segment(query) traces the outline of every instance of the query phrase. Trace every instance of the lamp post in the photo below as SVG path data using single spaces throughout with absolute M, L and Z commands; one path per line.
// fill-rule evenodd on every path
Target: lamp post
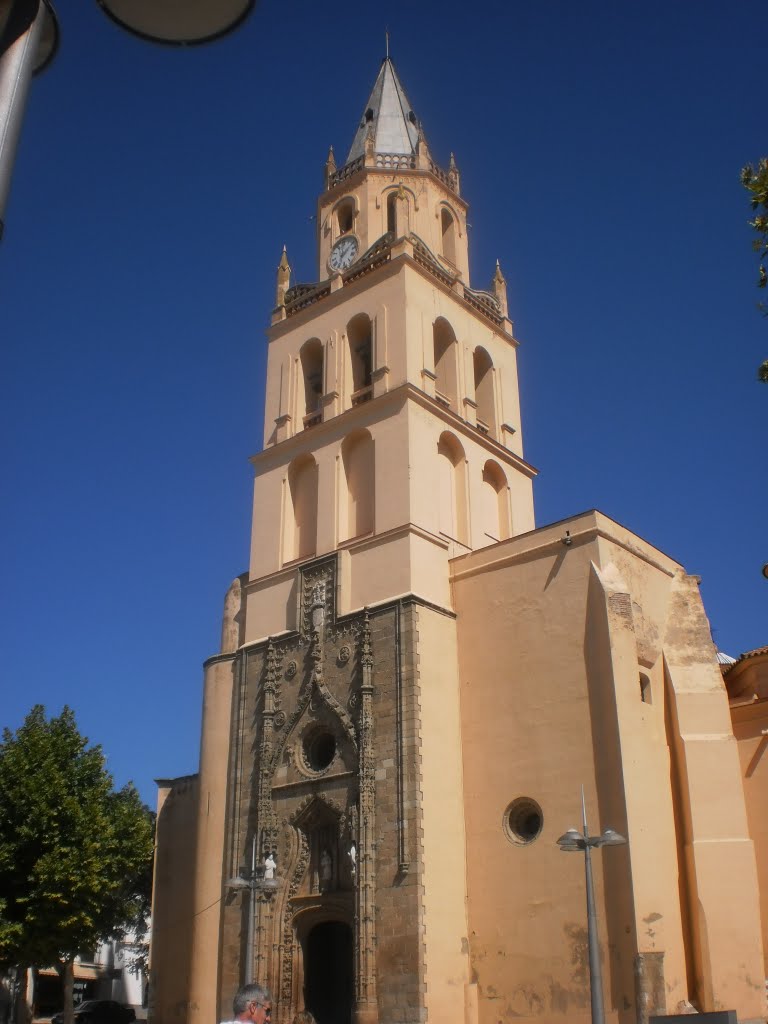
M 252 842 L 252 852 L 250 873 L 248 878 L 244 878 L 240 875 L 225 882 L 227 888 L 238 890 L 248 889 L 249 893 L 248 912 L 248 923 L 246 947 L 246 959 L 244 977 L 244 984 L 251 984 L 253 980 L 253 967 L 254 951 L 256 895 L 259 884 L 256 869 L 256 836 L 254 835 Z
M 585 859 L 586 892 L 588 935 L 588 949 L 592 1024 L 604 1024 L 604 1013 L 602 980 L 591 861 L 591 849 L 603 846 L 624 845 L 628 840 L 611 828 L 607 828 L 598 836 L 589 836 L 588 832 L 583 785 L 582 788 L 582 811 L 583 833 L 574 828 L 567 830 L 556 842 L 563 852 L 583 852 Z
M 181 3 L 177 0 L 96 0 L 99 5 L 111 19 L 123 28 L 140 37 L 155 42 L 185 46 L 209 42 L 226 34 L 240 25 L 255 6 L 256 0 L 185 0 Z
M 0 237 L 2 237 L 4 213 L 31 77 L 46 67 L 52 60 L 58 45 L 58 24 L 51 0 L 0 0 Z M 146 40 L 168 44 L 189 46 L 209 42 L 237 28 L 251 12 L 257 0 L 112 0 L 96 0 L 100 7 L 119 26 Z
M 11 0 L 8 4 L 0 3 L 0 237 L 2 237 L 4 212 L 29 88 L 32 75 L 44 69 L 53 58 L 58 44 L 58 26 L 50 0 Z

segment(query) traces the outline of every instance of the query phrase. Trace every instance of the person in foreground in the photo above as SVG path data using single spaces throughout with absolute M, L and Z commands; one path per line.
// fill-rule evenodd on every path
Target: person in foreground
M 293 1021 L 293 1024 L 318 1024 L 311 1012 L 305 1010 L 296 1014 Z
M 272 1011 L 272 999 L 268 989 L 255 983 L 242 986 L 237 992 L 233 1001 L 233 1020 L 221 1024 L 263 1024 L 270 1020 Z

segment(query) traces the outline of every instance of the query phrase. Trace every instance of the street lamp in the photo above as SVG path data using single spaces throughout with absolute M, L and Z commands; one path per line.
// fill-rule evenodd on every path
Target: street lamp
M 211 41 L 224 35 L 238 26 L 248 15 L 255 5 L 256 0 L 185 0 L 181 3 L 177 0 L 97 0 L 98 4 L 113 21 L 134 34 L 148 40 L 175 45 L 193 45 Z
M 585 860 L 586 895 L 587 907 L 589 968 L 592 1024 L 604 1024 L 604 1012 L 602 982 L 590 851 L 594 847 L 624 845 L 628 840 L 611 828 L 607 828 L 598 836 L 589 836 L 588 832 L 583 785 L 582 787 L 582 807 L 583 833 L 572 827 L 556 840 L 559 847 L 563 852 L 583 852 Z
M 0 237 L 2 237 L 4 214 L 31 76 L 46 67 L 52 60 L 58 45 L 58 24 L 51 0 L 0 0 Z M 252 11 L 257 0 L 97 0 L 98 4 L 115 23 L 146 40 L 175 45 L 191 45 L 209 42 L 238 27 Z
M 253 980 L 253 956 L 254 952 L 256 893 L 259 886 L 259 881 L 256 870 L 256 836 L 254 835 L 252 842 L 251 868 L 249 877 L 245 878 L 240 875 L 234 878 L 227 880 L 225 884 L 227 888 L 237 890 L 249 889 L 247 942 L 246 940 L 246 959 L 244 977 L 244 984 L 251 984 Z
M 10 185 L 12 170 L 32 75 L 44 69 L 52 60 L 58 45 L 58 24 L 50 0 L 0 0 L 0 237 L 2 237 L 4 212 Z

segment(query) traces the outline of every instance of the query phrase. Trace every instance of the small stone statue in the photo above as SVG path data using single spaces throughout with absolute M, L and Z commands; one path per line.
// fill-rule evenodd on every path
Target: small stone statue
M 276 867 L 276 862 L 274 858 L 274 854 L 270 852 L 265 859 L 264 864 L 264 876 L 266 880 L 274 879 Z
M 320 859 L 320 878 L 321 886 L 325 887 L 329 886 L 332 880 L 332 859 L 328 849 L 323 849 Z
M 351 872 L 353 876 L 356 874 L 356 845 L 354 841 L 353 841 L 348 852 L 350 860 L 351 866 Z

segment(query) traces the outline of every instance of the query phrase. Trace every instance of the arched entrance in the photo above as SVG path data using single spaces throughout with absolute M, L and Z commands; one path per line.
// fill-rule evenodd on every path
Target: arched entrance
M 348 925 L 338 921 L 325 921 L 314 926 L 306 937 L 304 945 L 304 998 L 305 1008 L 311 1011 L 319 1024 L 351 1024 L 352 1009 L 354 996 L 353 973 L 353 943 L 352 930 Z

